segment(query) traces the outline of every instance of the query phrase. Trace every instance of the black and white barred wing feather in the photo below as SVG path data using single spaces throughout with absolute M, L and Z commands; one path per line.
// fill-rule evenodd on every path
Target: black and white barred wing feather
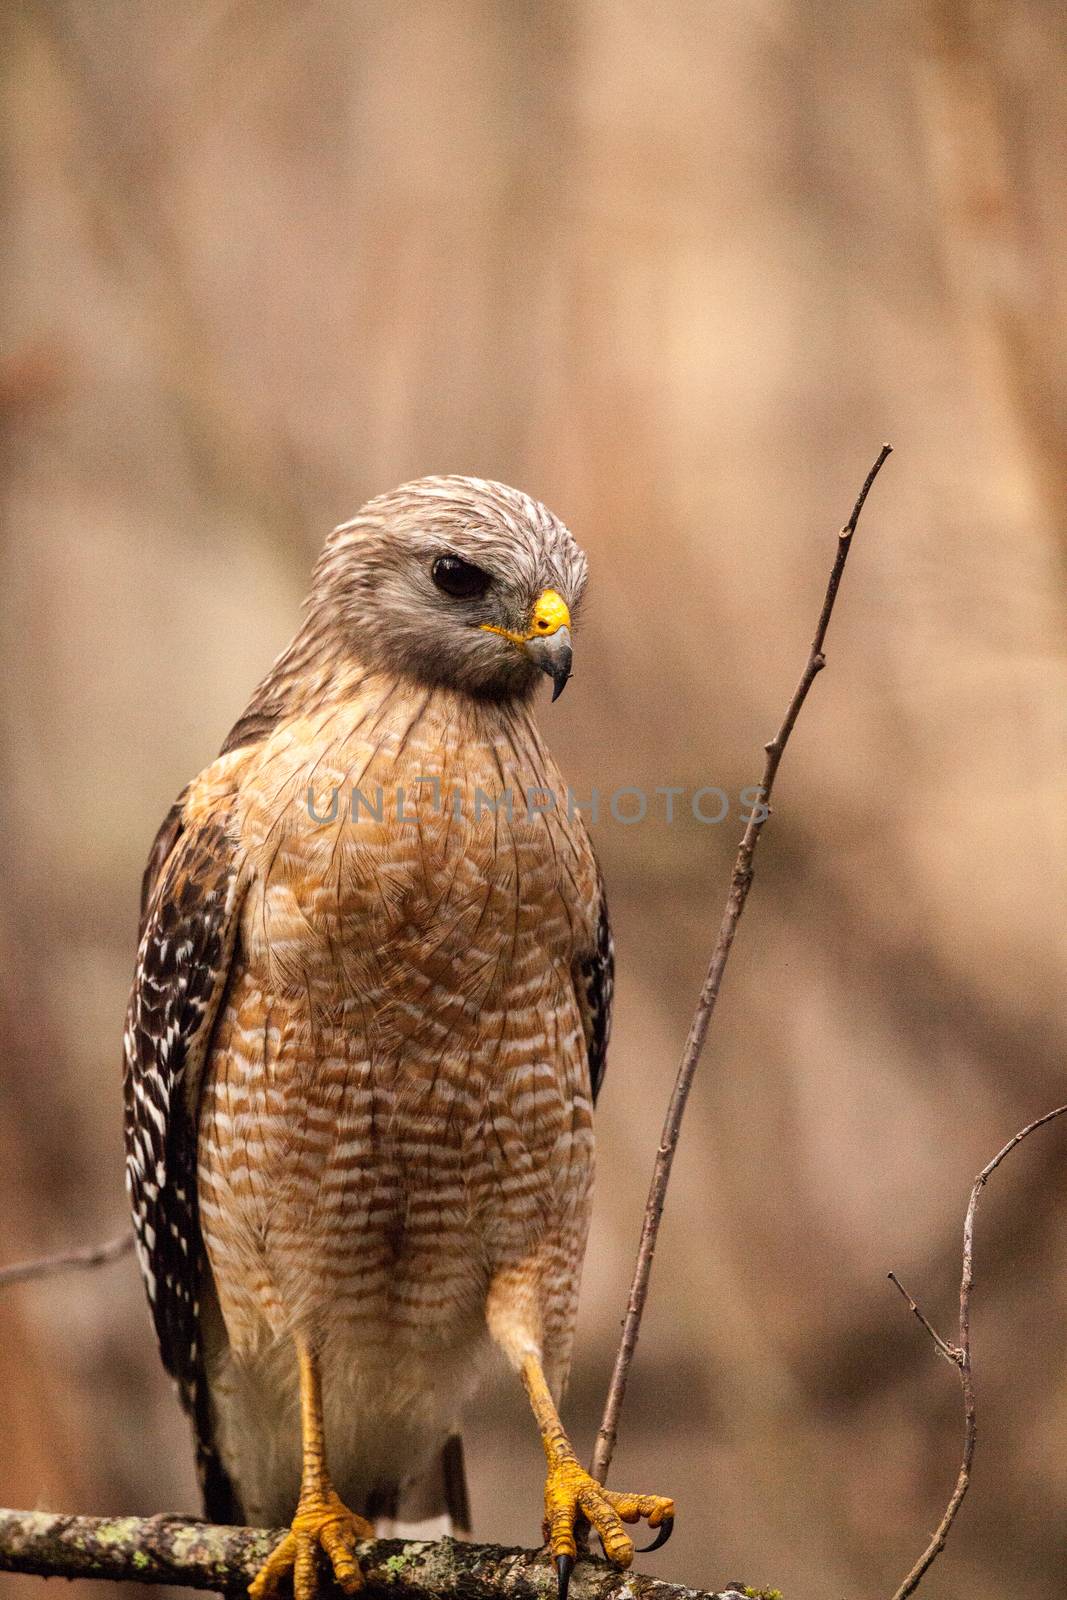
M 234 950 L 242 889 L 237 852 L 228 834 L 226 813 L 184 829 L 179 803 L 163 825 L 146 874 L 141 942 L 126 1024 L 124 1085 L 127 1186 L 133 1214 L 137 1252 L 164 1364 L 177 1381 L 183 1403 L 194 1419 L 206 1496 L 219 1469 L 212 1449 L 198 1328 L 202 1277 L 207 1271 L 197 1209 L 196 1174 L 197 1105 L 201 1075 Z
M 614 983 L 614 948 L 603 884 L 600 882 L 596 949 L 576 964 L 575 984 L 582 1020 L 589 1064 L 592 1097 L 595 1105 L 606 1071 L 606 1061 L 611 1029 Z

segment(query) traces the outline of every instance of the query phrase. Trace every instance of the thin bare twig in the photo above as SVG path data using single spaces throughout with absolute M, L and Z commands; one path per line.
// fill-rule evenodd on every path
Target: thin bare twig
M 914 1593 L 926 1572 L 944 1548 L 947 1537 L 969 1488 L 976 1438 L 976 1407 L 971 1358 L 970 1315 L 973 1283 L 974 1224 L 980 1196 L 991 1175 L 1014 1148 L 1036 1130 L 1067 1112 L 1066 1103 L 1034 1120 L 1014 1135 L 982 1170 L 973 1185 L 965 1218 L 963 1237 L 963 1259 L 959 1303 L 959 1347 L 949 1346 L 934 1330 L 892 1272 L 888 1276 L 896 1283 L 940 1351 L 948 1356 L 959 1372 L 964 1412 L 964 1440 L 962 1458 L 956 1484 L 940 1523 L 919 1560 L 896 1591 L 892 1600 L 905 1600 Z
M 16 1284 L 47 1277 L 70 1270 L 93 1268 L 113 1262 L 132 1252 L 134 1245 L 134 1236 L 131 1229 L 98 1246 L 86 1247 L 14 1264 L 0 1269 L 0 1289 Z
M 958 1346 L 951 1345 L 934 1329 L 913 1298 L 900 1281 L 895 1272 L 890 1271 L 887 1275 L 889 1280 L 896 1286 L 917 1319 L 929 1335 L 938 1350 L 952 1366 L 958 1367 L 963 1354 Z
M 815 677 L 825 664 L 824 642 L 849 550 L 866 498 L 892 447 L 885 443 L 867 475 L 848 520 L 839 533 L 837 551 L 808 658 L 779 730 L 765 748 L 765 763 L 760 787 L 762 804 L 753 808 L 736 856 L 726 907 L 685 1045 L 657 1151 L 622 1334 L 591 1466 L 592 1476 L 605 1483 L 615 1446 L 619 1417 L 645 1305 L 658 1232 L 684 1111 L 715 1007 L 723 974 L 752 882 L 754 853 L 764 824 L 768 817 L 771 793 L 782 755 Z

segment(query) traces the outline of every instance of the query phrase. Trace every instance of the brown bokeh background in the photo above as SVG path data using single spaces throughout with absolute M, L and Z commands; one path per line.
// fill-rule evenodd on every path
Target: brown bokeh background
M 838 527 L 883 436 L 896 445 L 862 523 L 823 674 L 796 733 L 682 1144 L 614 1478 L 678 1496 L 675 1542 L 647 1565 L 686 1583 L 775 1582 L 791 1600 L 889 1595 L 939 1517 L 956 1472 L 961 1429 L 957 1385 L 885 1279 L 892 1266 L 951 1335 L 964 1204 L 973 1174 L 1015 1128 L 1067 1096 L 1065 745 L 1067 741 L 1067 24 L 1060 1 L 783 0 L 310 0 L 11 2 L 1 19 L 7 240 L 1 261 L 5 469 L 2 573 L 4 1038 L 0 1082 L 0 1260 L 105 1238 L 124 1225 L 118 1060 L 141 868 L 156 824 L 185 780 L 207 762 L 291 628 L 323 535 L 371 494 L 423 472 L 460 471 L 510 480 L 551 503 L 588 549 L 595 581 L 574 684 L 543 721 L 575 788 L 720 784 L 736 801 L 725 825 L 602 822 L 595 831 L 614 905 L 620 973 L 615 1041 L 600 1119 L 600 1179 L 568 1418 L 588 1449 L 609 1369 L 651 1156 L 739 834 L 737 806 L 802 664 Z M 944 1600 L 1041 1599 L 1062 1592 L 1067 1546 L 1067 1130 L 1038 1134 L 995 1179 L 980 1218 L 975 1335 L 982 1426 L 973 1493 L 925 1592 Z M 194 1508 L 188 1435 L 154 1353 L 135 1267 L 129 1261 L 0 1298 L 0 1502 L 88 1511 Z M 467 1432 L 478 1534 L 528 1543 L 537 1531 L 541 1454 L 516 1384 L 503 1381 Z M 36 1595 L 37 1581 L 5 1579 L 5 1594 Z

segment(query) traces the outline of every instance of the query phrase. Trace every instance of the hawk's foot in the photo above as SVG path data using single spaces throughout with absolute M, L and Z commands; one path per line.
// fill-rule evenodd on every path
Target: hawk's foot
M 559 1450 L 550 1461 L 545 1488 L 544 1537 L 555 1563 L 558 1577 L 559 1600 L 566 1600 L 570 1577 L 577 1554 L 575 1523 L 582 1518 L 596 1530 L 608 1559 L 621 1568 L 629 1568 L 636 1550 L 623 1525 L 645 1519 L 651 1528 L 660 1529 L 660 1535 L 648 1549 L 658 1548 L 669 1537 L 674 1521 L 674 1500 L 660 1496 L 627 1494 L 604 1488 L 582 1467 L 571 1452 Z
M 314 1600 L 317 1593 L 317 1559 L 320 1549 L 328 1557 L 337 1584 L 348 1594 L 353 1594 L 363 1586 L 363 1577 L 354 1552 L 356 1542 L 374 1537 L 374 1527 L 365 1519 L 349 1510 L 331 1488 L 301 1499 L 289 1532 L 271 1554 L 249 1586 L 249 1600 L 278 1600 L 284 1578 L 292 1573 L 294 1600 Z

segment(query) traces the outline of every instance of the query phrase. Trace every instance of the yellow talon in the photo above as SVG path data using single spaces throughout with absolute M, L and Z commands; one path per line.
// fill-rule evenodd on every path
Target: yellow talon
M 553 1557 L 576 1557 L 575 1523 L 579 1515 L 583 1516 L 599 1535 L 607 1558 L 621 1568 L 630 1567 L 634 1555 L 634 1543 L 623 1527 L 623 1523 L 634 1523 L 645 1517 L 653 1529 L 674 1521 L 674 1501 L 666 1497 L 622 1493 L 604 1488 L 580 1465 L 569 1448 L 557 1439 L 546 1443 L 549 1465 L 545 1488 L 545 1512 L 544 1535 Z
M 318 1552 L 326 1554 L 338 1585 L 346 1594 L 353 1594 L 363 1587 L 363 1576 L 355 1556 L 355 1544 L 375 1536 L 372 1524 L 345 1505 L 330 1484 L 325 1455 L 321 1379 L 315 1353 L 305 1341 L 298 1340 L 303 1468 L 299 1502 L 288 1533 L 281 1540 L 248 1587 L 249 1600 L 278 1600 L 283 1580 L 292 1573 L 294 1600 L 316 1600 Z
M 622 1493 L 604 1488 L 579 1464 L 560 1420 L 539 1356 L 530 1352 L 523 1361 L 520 1369 L 539 1428 L 548 1466 L 545 1488 L 545 1517 L 542 1531 L 557 1570 L 557 1600 L 567 1600 L 570 1578 L 578 1552 L 574 1526 L 581 1516 L 599 1535 L 607 1558 L 622 1569 L 631 1566 L 635 1546 L 622 1524 L 646 1519 L 650 1527 L 660 1529 L 660 1536 L 649 1549 L 658 1548 L 669 1536 L 674 1520 L 674 1500 L 665 1497 Z
M 328 1557 L 337 1583 L 347 1594 L 353 1594 L 363 1586 L 363 1579 L 354 1551 L 357 1542 L 374 1537 L 374 1528 L 364 1518 L 350 1511 L 331 1488 L 301 1500 L 288 1533 L 268 1558 L 249 1586 L 250 1600 L 276 1600 L 284 1578 L 291 1573 L 295 1600 L 315 1600 L 317 1555 L 320 1550 Z

